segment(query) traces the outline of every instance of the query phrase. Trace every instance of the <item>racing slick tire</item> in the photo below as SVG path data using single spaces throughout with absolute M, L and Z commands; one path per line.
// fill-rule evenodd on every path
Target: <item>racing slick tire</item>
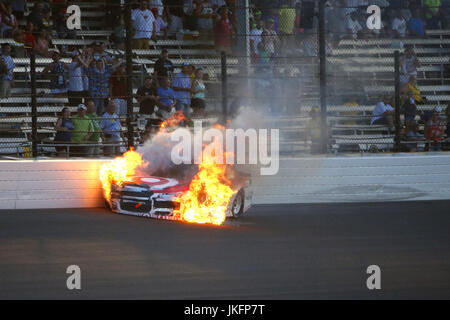
M 244 207 L 244 203 L 245 195 L 244 190 L 241 189 L 236 196 L 231 207 L 231 212 L 234 218 L 236 219 L 243 215 Z

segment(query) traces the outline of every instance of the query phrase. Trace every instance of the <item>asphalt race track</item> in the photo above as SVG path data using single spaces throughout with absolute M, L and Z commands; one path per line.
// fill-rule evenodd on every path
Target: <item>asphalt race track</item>
M 0 211 L 0 299 L 20 298 L 67 299 L 95 298 L 132 299 L 259 299 L 360 298 L 369 299 L 392 298 L 450 298 L 450 201 L 426 202 L 254 206 L 247 216 L 238 221 L 231 221 L 221 227 L 203 226 L 131 217 L 112 214 L 103 209 L 88 209 L 29 211 Z M 70 265 L 80 265 L 82 290 L 69 291 L 66 287 L 66 268 Z M 381 291 L 368 291 L 366 284 L 368 265 L 378 265 L 381 269 Z

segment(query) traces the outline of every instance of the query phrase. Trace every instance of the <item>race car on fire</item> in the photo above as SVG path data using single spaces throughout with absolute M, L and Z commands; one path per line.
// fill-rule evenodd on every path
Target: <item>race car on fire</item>
M 208 197 L 228 198 L 219 192 L 215 194 L 207 194 L 207 190 L 196 192 L 193 196 L 190 190 L 193 181 L 187 181 L 176 178 L 137 175 L 129 177 L 120 183 L 112 183 L 110 189 L 110 195 L 105 197 L 107 206 L 115 213 L 159 219 L 203 223 L 220 224 L 227 218 L 238 218 L 250 208 L 252 200 L 251 180 L 249 175 L 237 171 L 228 165 L 224 170 L 232 194 L 224 205 L 214 203 Z M 204 211 L 204 215 L 190 218 L 185 214 L 188 210 L 186 203 L 192 203 L 191 197 L 195 197 L 196 205 L 190 210 L 199 211 Z M 195 211 L 194 216 L 199 213 Z

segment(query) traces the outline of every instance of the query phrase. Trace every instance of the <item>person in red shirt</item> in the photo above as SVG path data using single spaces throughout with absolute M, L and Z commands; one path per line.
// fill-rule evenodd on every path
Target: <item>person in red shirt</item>
M 229 18 L 229 12 L 227 6 L 222 6 L 218 11 L 218 15 L 216 19 L 214 29 L 216 50 L 220 52 L 224 50 L 227 54 L 231 54 L 231 41 L 233 32 L 233 28 Z
M 117 113 L 119 117 L 123 118 L 127 116 L 127 103 L 126 99 L 127 93 L 127 76 L 126 71 L 125 64 L 121 64 L 117 69 L 111 76 L 109 87 L 110 98 L 113 100 L 116 105 L 117 109 Z
M 30 19 L 27 23 L 25 30 L 25 46 L 30 48 L 34 48 L 36 44 L 36 41 L 34 33 L 34 25 Z
M 440 114 L 442 111 L 441 107 L 437 106 L 433 111 L 431 119 L 426 123 L 425 130 L 425 135 L 426 139 L 430 142 L 431 146 L 430 147 L 430 151 L 441 151 L 441 143 L 443 139 L 444 129 L 444 124 L 440 118 Z

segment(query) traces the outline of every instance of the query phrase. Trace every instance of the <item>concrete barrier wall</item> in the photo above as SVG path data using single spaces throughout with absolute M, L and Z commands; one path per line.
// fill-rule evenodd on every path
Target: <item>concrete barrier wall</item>
M 101 186 L 99 182 L 98 174 L 102 161 L 85 160 L 67 161 L 50 160 L 48 161 L 0 161 L 0 209 L 27 209 L 50 208 L 68 208 L 97 207 L 103 205 Z
M 395 154 L 393 155 L 381 155 L 338 157 L 287 159 L 282 161 L 278 175 L 271 177 L 263 177 L 256 175 L 257 171 L 252 169 L 253 182 L 255 194 L 254 201 L 261 204 L 276 203 L 304 203 L 327 202 L 390 201 L 423 200 L 439 200 L 450 199 L 450 154 L 418 155 Z
M 366 201 L 385 201 L 450 199 L 450 154 L 408 155 L 397 154 L 393 155 L 322 157 L 310 157 L 280 160 L 280 172 L 275 176 L 260 176 L 258 168 L 252 168 L 254 195 L 254 202 L 258 204 L 279 203 L 345 202 Z M 66 161 L 51 160 L 47 161 L 0 161 L 0 209 L 76 208 L 97 207 L 103 205 L 102 191 L 98 178 L 99 169 L 104 160 L 72 160 Z

